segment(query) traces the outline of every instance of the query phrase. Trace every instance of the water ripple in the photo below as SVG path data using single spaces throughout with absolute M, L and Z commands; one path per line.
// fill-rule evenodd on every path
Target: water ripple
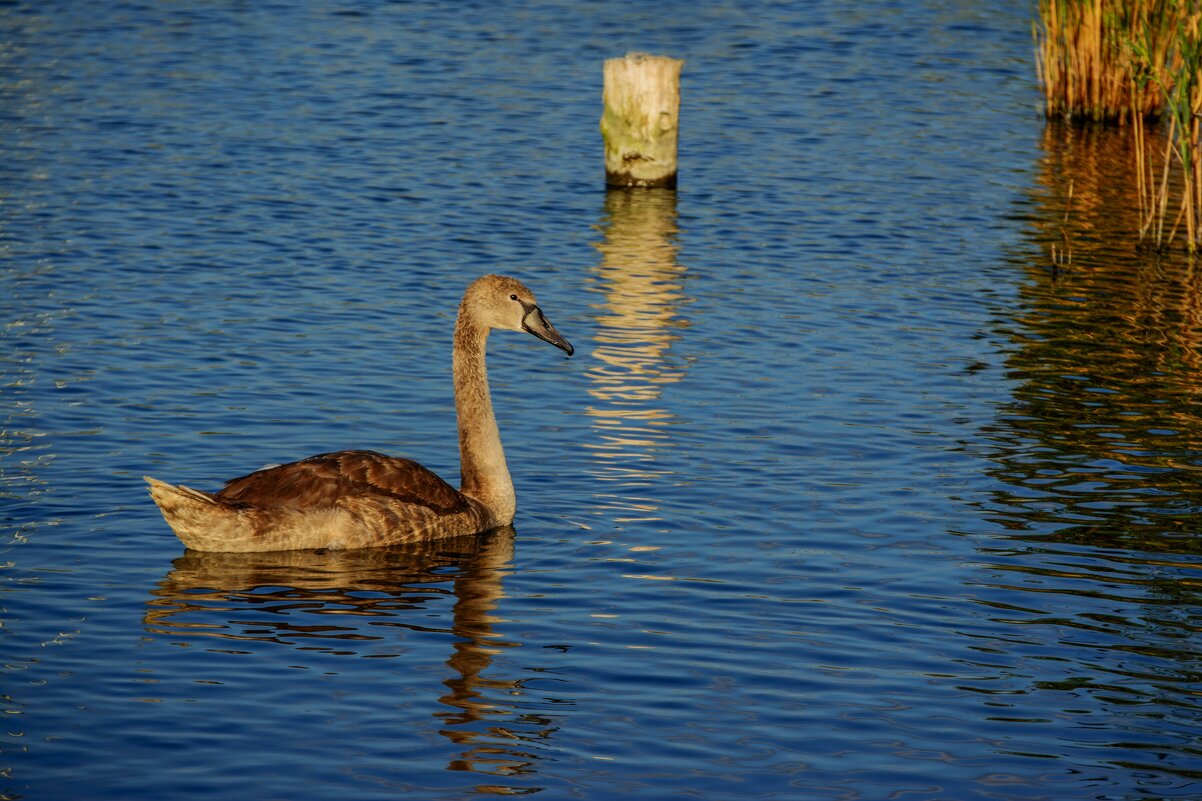
M 739 799 L 1182 799 L 1197 796 L 1200 454 L 1201 286 L 1194 262 L 1133 247 L 1123 135 L 1045 125 L 1035 108 L 1027 9 L 932 3 L 770 6 L 543 3 L 501 10 L 349 1 L 338 4 L 192 5 L 5 3 L 0 42 L 0 587 L 5 633 L 1 792 L 6 797 L 244 799 L 248 785 L 265 798 L 463 798 L 485 795 Z M 452 480 L 458 470 L 448 351 L 455 304 L 469 279 L 492 270 L 521 275 L 578 352 L 567 362 L 527 337 L 497 333 L 488 353 L 496 407 L 520 500 L 517 528 L 417 549 L 239 556 L 184 553 L 143 492 L 144 473 L 207 487 L 259 465 L 349 446 L 411 455 Z M 635 47 L 686 59 L 679 191 L 604 191 L 599 162 L 600 61 Z

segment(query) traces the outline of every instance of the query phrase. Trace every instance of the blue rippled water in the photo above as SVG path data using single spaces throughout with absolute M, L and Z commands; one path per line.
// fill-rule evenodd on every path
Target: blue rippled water
M 0 3 L 0 600 L 3 604 L 0 797 L 40 799 L 444 799 L 525 794 L 564 799 L 1184 799 L 1202 796 L 1199 525 L 1202 511 L 1202 277 L 1186 258 L 1135 253 L 1104 176 L 1119 169 L 1117 134 L 1059 129 L 1038 113 L 1027 5 L 944 2 L 451 5 L 418 2 L 90 4 L 51 1 Z M 471 278 L 495 270 L 523 277 L 578 353 L 570 360 L 527 336 L 493 336 L 489 374 L 520 503 L 515 528 L 414 549 L 226 556 L 185 552 L 144 493 L 144 473 L 208 489 L 260 465 L 347 447 L 413 456 L 449 479 L 458 474 L 448 348 L 455 305 Z M 680 190 L 605 192 L 598 127 L 602 60 L 636 49 L 684 57 Z

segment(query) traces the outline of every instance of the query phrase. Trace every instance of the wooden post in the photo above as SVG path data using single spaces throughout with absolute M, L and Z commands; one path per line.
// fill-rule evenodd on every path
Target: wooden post
M 655 187 L 676 188 L 679 108 L 679 82 L 683 61 L 663 56 L 653 56 L 641 53 L 630 53 L 622 58 L 607 59 L 604 64 L 603 114 L 600 125 L 604 141 L 607 185 L 622 187 Z

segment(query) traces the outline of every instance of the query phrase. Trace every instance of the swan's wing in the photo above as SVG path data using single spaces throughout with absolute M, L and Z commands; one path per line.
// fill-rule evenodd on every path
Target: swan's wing
M 268 468 L 228 481 L 216 497 L 234 505 L 259 508 L 285 507 L 304 508 L 332 505 L 341 498 L 384 496 L 406 503 L 416 504 L 443 515 L 465 511 L 471 508 L 466 498 L 436 474 L 412 460 L 366 451 L 345 451 L 319 455 L 295 462 Z

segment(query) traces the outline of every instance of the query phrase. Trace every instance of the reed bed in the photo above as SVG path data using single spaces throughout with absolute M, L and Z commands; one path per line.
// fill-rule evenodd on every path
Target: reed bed
M 1180 233 L 1191 253 L 1199 247 L 1202 234 L 1202 163 L 1199 159 L 1200 118 L 1202 104 L 1202 0 L 1039 0 L 1039 20 L 1035 27 L 1037 73 L 1044 90 L 1047 116 L 1130 126 L 1137 166 L 1132 192 L 1137 196 L 1141 214 L 1140 241 L 1161 248 L 1169 246 Z M 1163 122 L 1155 133 L 1148 122 L 1159 118 Z
M 1102 122 L 1126 122 L 1132 115 L 1151 116 L 1158 114 L 1162 104 L 1159 84 L 1165 83 L 1172 58 L 1175 26 L 1181 14 L 1182 3 L 1169 0 L 1039 0 L 1039 22 L 1034 31 L 1037 50 L 1037 71 L 1044 90 L 1047 116 Z

